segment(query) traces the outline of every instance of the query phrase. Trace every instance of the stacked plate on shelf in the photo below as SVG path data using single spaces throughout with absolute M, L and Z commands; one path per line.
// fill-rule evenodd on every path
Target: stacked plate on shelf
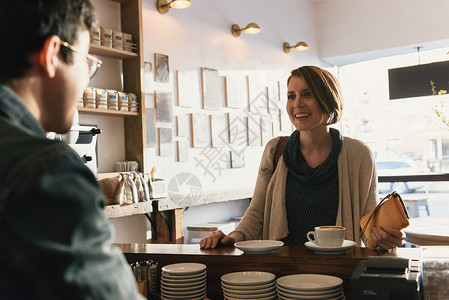
M 221 278 L 221 282 L 224 298 L 225 300 L 247 299 L 270 300 L 277 299 L 276 286 L 275 281 L 276 277 L 274 274 L 266 272 L 249 271 L 247 272 L 237 272 L 225 274 Z
M 343 291 L 343 280 L 337 277 L 317 274 L 296 274 L 280 277 L 277 281 L 277 286 L 278 296 L 280 300 L 307 299 L 315 299 L 338 300 L 345 299 Z
M 161 284 L 161 295 L 163 300 L 181 299 L 186 300 L 202 300 L 206 299 L 206 277 L 207 279 L 206 267 L 204 264 L 196 263 L 179 263 L 177 264 L 173 264 L 162 267 Z

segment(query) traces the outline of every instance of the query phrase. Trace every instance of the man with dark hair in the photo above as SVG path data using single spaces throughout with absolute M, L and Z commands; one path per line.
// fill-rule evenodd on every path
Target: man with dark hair
M 0 299 L 144 299 L 138 292 L 136 283 L 123 255 L 112 243 L 112 228 L 103 211 L 105 201 L 95 177 L 71 148 L 62 142 L 46 139 L 46 131 L 65 133 L 71 128 L 74 110 L 83 90 L 102 62 L 88 54 L 90 38 L 88 33 L 96 19 L 89 0 L 0 0 L 0 35 L 2 39 L 0 50 L 1 63 L 0 72 L 0 290 Z

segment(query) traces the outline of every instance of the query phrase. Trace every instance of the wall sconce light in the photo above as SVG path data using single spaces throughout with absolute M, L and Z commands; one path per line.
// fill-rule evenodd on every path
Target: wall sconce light
M 162 14 L 166 14 L 169 10 L 171 8 L 176 8 L 180 9 L 189 7 L 191 4 L 190 0 L 174 0 L 170 2 L 167 2 L 167 0 L 158 0 L 157 3 L 157 7 L 158 11 Z
M 260 32 L 261 30 L 259 26 L 255 23 L 249 23 L 246 27 L 242 28 L 240 28 L 237 24 L 233 24 L 231 28 L 232 34 L 235 38 L 236 37 L 240 36 L 241 32 L 243 32 L 251 34 L 255 34 Z
M 294 49 L 300 51 L 304 51 L 309 49 L 309 47 L 306 42 L 300 41 L 302 42 L 298 42 L 295 46 L 290 46 L 290 44 L 286 42 L 283 44 L 283 48 L 285 53 L 289 53 L 291 49 Z

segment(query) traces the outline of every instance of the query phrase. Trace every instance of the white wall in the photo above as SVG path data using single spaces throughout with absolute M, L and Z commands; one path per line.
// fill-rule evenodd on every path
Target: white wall
M 156 9 L 156 0 L 143 0 L 145 59 L 151 58 L 152 52 L 164 53 L 170 56 L 170 63 L 172 67 L 186 69 L 190 69 L 205 65 L 222 70 L 246 70 L 250 69 L 259 70 L 267 69 L 272 70 L 289 70 L 300 64 L 318 62 L 314 28 L 315 18 L 314 5 L 312 1 L 306 0 L 295 1 L 283 0 L 274 1 L 266 0 L 248 0 L 244 1 L 234 0 L 223 1 L 213 0 L 194 0 L 189 8 L 181 10 L 172 9 L 165 15 L 159 14 Z M 234 38 L 231 34 L 231 25 L 235 23 L 242 27 L 250 22 L 255 22 L 261 27 L 262 32 L 256 35 L 243 34 L 238 38 Z M 312 48 L 307 52 L 286 55 L 283 51 L 282 46 L 283 42 L 295 43 L 301 40 L 306 41 Z
M 449 45 L 449 32 L 447 28 L 447 12 L 449 8 L 449 2 L 445 0 L 432 0 L 428 1 L 414 0 L 369 0 L 330 0 L 316 3 L 317 21 L 316 26 L 319 54 L 322 59 L 331 64 L 342 65 L 380 57 L 409 53 L 418 51 L 413 47 L 423 46 L 423 50 L 446 47 Z
M 202 110 L 200 66 L 219 70 L 220 75 L 237 74 L 254 76 L 261 84 L 266 86 L 279 80 L 284 85 L 290 70 L 304 64 L 319 64 L 314 29 L 314 3 L 308 0 L 296 1 L 283 0 L 279 1 L 258 0 L 242 1 L 194 0 L 189 8 L 181 10 L 171 9 L 165 16 L 156 11 L 156 0 L 143 0 L 144 60 L 154 63 L 154 52 L 169 55 L 171 78 L 170 83 L 162 83 L 154 82 L 154 90 L 172 92 L 176 104 L 176 70 L 197 72 L 199 84 L 198 97 L 193 108 L 174 107 L 174 115 L 201 112 L 209 114 L 221 114 L 235 110 L 225 108 L 224 79 L 222 83 L 222 110 L 218 112 Z M 245 169 L 223 169 L 212 176 L 192 158 L 201 156 L 201 149 L 190 149 L 191 162 L 182 163 L 177 162 L 175 157 L 162 158 L 156 155 L 157 149 L 148 148 L 147 154 L 148 170 L 156 166 L 158 176 L 168 180 L 178 173 L 185 172 L 193 173 L 200 179 L 204 189 L 223 189 L 239 187 L 251 187 L 254 183 L 263 146 L 245 148 Z M 263 31 L 256 35 L 243 34 L 238 38 L 234 38 L 231 33 L 231 26 L 235 23 L 242 27 L 251 22 L 256 22 Z M 295 43 L 301 40 L 307 41 L 311 48 L 306 52 L 293 52 L 289 54 L 284 53 L 282 47 L 283 42 Z M 153 97 L 149 96 L 146 102 L 147 107 L 154 107 Z M 288 17 L 292 11 L 297 12 L 294 17 Z M 176 132 L 175 123 L 172 130 Z M 173 152 L 176 157 L 175 146 Z

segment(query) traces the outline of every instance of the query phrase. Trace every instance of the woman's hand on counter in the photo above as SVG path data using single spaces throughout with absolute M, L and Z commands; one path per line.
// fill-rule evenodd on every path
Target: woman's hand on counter
M 383 249 L 386 250 L 392 249 L 402 245 L 405 238 L 405 234 L 403 231 L 386 227 L 372 227 L 371 231 L 373 237 L 376 241 L 378 246 Z
M 201 240 L 200 243 L 200 249 L 211 249 L 216 248 L 216 247 L 221 245 L 225 246 L 226 245 L 231 245 L 235 243 L 235 239 L 229 236 L 224 234 L 220 229 L 219 231 L 213 232 L 207 237 Z

